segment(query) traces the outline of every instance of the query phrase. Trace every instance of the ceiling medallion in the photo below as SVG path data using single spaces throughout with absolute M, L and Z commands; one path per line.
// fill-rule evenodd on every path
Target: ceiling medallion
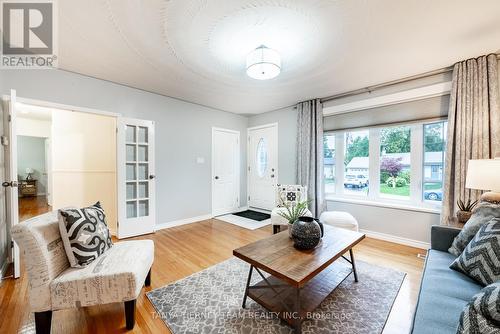
M 281 57 L 276 51 L 269 48 L 263 45 L 257 48 L 248 55 L 246 61 L 246 72 L 249 77 L 260 80 L 266 80 L 271 79 L 276 77 L 280 74 L 281 70 Z

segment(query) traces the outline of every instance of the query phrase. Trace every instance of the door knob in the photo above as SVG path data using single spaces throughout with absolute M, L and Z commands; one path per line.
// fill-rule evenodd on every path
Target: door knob
M 275 178 L 273 177 L 276 175 L 272 174 L 270 176 L 271 178 Z
M 12 181 L 8 182 L 6 181 L 2 183 L 2 186 L 5 187 L 16 187 L 18 186 L 18 182 L 16 181 Z
M 217 176 L 215 176 L 215 179 L 218 180 L 220 178 Z
M 149 175 L 149 179 L 151 180 L 155 178 L 155 175 Z

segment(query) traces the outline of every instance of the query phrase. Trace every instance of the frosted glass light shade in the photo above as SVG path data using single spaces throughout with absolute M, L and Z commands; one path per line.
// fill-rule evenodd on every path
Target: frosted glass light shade
M 469 160 L 467 172 L 466 183 L 465 187 L 471 189 L 484 190 L 489 190 L 495 192 L 500 192 L 500 159 L 485 159 L 483 160 Z
M 260 80 L 266 80 L 271 79 L 279 75 L 281 70 L 281 59 L 279 54 L 275 51 L 264 46 L 260 46 L 260 47 L 251 52 L 247 57 L 246 68 L 247 75 L 252 78 Z

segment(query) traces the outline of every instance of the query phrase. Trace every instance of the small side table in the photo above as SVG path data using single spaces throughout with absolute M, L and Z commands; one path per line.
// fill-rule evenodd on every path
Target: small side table
M 37 194 L 37 181 L 36 179 L 32 179 L 30 180 L 23 180 L 19 182 L 19 187 L 20 195 L 24 197 L 29 196 L 36 196 Z

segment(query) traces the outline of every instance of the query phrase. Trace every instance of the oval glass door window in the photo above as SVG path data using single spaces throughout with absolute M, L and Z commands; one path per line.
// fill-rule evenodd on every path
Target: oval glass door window
M 264 177 L 268 164 L 268 159 L 267 146 L 265 141 L 264 138 L 261 138 L 257 146 L 257 151 L 256 153 L 257 157 L 256 161 L 257 173 L 260 178 Z

